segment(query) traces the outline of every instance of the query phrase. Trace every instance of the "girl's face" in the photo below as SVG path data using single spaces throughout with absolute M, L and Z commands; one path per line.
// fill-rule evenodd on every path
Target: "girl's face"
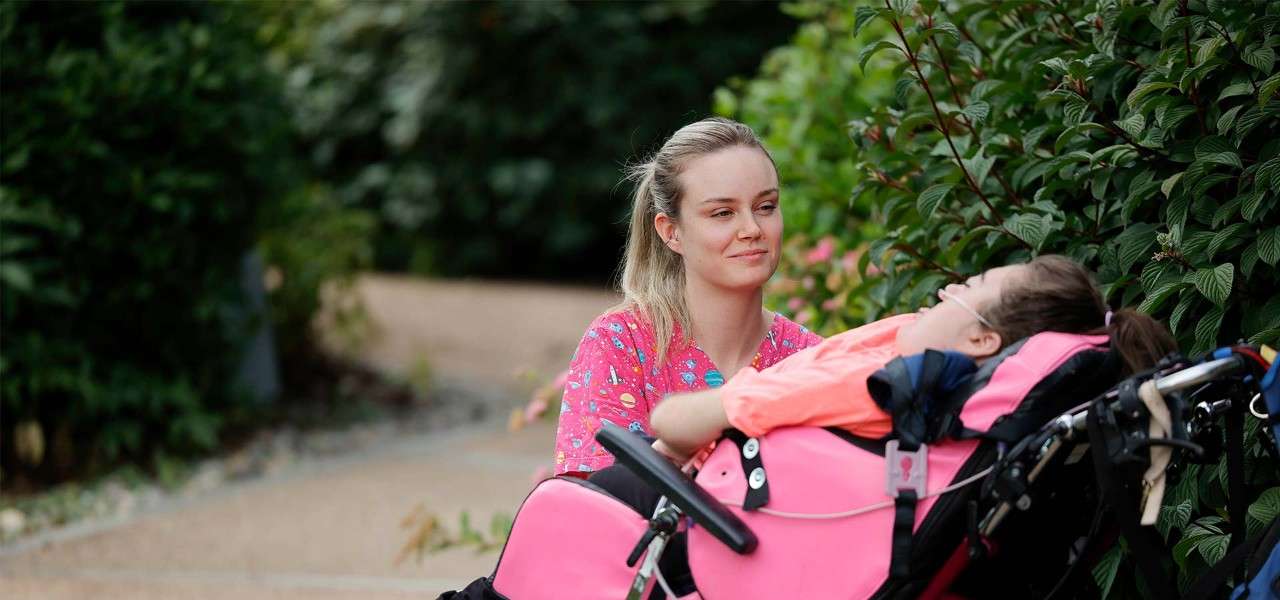
M 779 262 L 783 221 L 779 203 L 778 177 L 775 168 L 765 153 L 756 148 L 736 146 L 694 158 L 688 162 L 679 177 L 683 193 L 678 221 L 660 213 L 655 219 L 655 228 L 670 248 L 682 256 L 688 281 L 730 290 L 758 289 L 772 276 Z
M 998 352 L 1003 345 L 1000 335 L 982 323 L 970 309 L 979 313 L 994 303 L 999 302 L 1003 286 L 1021 275 L 1026 265 L 1013 265 L 992 269 L 970 278 L 965 283 L 953 283 L 939 291 L 940 302 L 932 307 L 920 309 L 919 319 L 899 330 L 897 338 L 897 348 L 900 355 L 918 354 L 927 349 L 957 351 L 976 358 L 985 358 Z

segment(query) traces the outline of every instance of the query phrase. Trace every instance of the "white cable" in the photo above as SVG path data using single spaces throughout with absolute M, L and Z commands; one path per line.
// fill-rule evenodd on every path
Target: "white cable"
M 894 501 L 889 500 L 882 502 L 847 511 L 835 513 L 799 513 L 780 511 L 763 507 L 756 509 L 758 512 L 783 518 L 821 520 L 846 518 L 894 506 Z M 966 479 L 939 490 L 927 493 L 920 500 L 951 492 L 976 482 L 992 472 L 995 467 L 989 467 Z M 741 508 L 741 504 L 729 501 L 721 500 L 723 504 Z
M 677 600 L 677 595 L 672 590 L 662 574 L 661 569 L 656 563 L 654 566 L 654 574 L 659 585 L 665 593 L 668 599 L 673 600 Z

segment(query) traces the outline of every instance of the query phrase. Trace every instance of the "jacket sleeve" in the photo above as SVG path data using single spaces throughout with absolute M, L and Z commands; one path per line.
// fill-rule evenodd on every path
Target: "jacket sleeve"
M 833 337 L 795 354 L 771 368 L 757 372 L 745 369 L 734 376 L 722 389 L 722 403 L 731 424 L 748 435 L 757 436 L 779 427 L 800 425 L 826 427 L 837 426 L 864 437 L 879 438 L 891 431 L 891 418 L 876 405 L 866 387 L 867 378 L 894 357 L 897 330 L 914 319 L 915 315 L 905 315 L 880 321 Z
M 630 335 L 626 333 L 625 324 L 620 318 L 606 316 L 592 323 L 573 355 L 562 400 L 556 439 L 556 473 L 596 471 L 613 463 L 613 457 L 595 442 L 594 436 L 604 420 L 647 436 L 649 431 L 649 407 L 643 396 L 643 373 Z M 621 333 L 610 327 L 615 324 L 623 324 Z

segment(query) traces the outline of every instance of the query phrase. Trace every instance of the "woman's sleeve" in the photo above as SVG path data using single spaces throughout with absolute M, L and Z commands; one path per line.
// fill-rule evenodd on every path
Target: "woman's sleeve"
M 622 319 L 598 319 L 587 331 L 572 358 L 562 400 L 556 439 L 556 473 L 596 471 L 613 463 L 613 456 L 597 444 L 594 437 L 604 420 L 647 436 L 649 431 L 649 407 L 643 396 L 643 375 L 633 341 Z

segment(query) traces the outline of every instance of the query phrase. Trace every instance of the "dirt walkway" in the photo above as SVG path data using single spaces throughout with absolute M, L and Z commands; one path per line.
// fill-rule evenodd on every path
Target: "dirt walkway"
M 548 421 L 511 435 L 500 417 L 445 433 L 405 434 L 360 454 L 302 463 L 270 478 L 232 486 L 118 522 L 92 523 L 0 551 L 0 598 L 210 598 L 424 598 L 457 586 L 492 569 L 496 555 L 458 549 L 395 565 L 394 558 L 407 537 L 399 522 L 421 502 L 454 527 L 460 512 L 468 509 L 482 527 L 495 511 L 512 512 L 528 490 L 532 471 L 549 463 L 553 427 Z M 443 283 L 377 276 L 364 279 L 359 286 L 382 333 L 364 356 L 372 363 L 395 372 L 409 369 L 423 353 L 438 375 L 509 391 L 513 407 L 524 400 L 514 393 L 524 385 L 511 374 L 530 367 L 549 374 L 562 367 L 588 321 L 614 301 L 612 296 L 601 291 L 487 283 Z

